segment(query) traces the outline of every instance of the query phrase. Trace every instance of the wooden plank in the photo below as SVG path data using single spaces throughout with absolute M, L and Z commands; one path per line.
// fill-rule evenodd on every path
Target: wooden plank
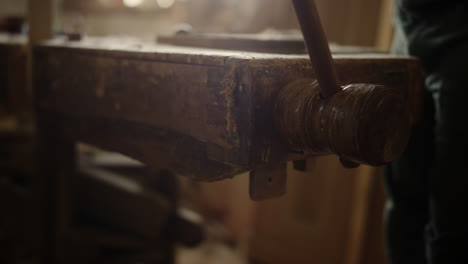
M 60 126 L 58 132 L 76 141 L 86 142 L 103 148 L 107 150 L 123 153 L 140 161 L 155 169 L 162 168 L 169 168 L 174 170 L 183 175 L 206 181 L 221 180 L 226 174 L 231 175 L 235 175 L 241 171 L 242 167 L 238 167 L 208 158 L 206 151 L 210 146 L 203 142 L 195 140 L 185 135 L 158 128 L 140 124 L 139 123 L 99 118 L 82 118 L 71 116 L 58 115 L 52 112 L 46 113 L 53 118 Z
M 287 55 L 231 52 L 129 43 L 120 43 L 115 40 L 88 39 L 80 42 L 52 41 L 35 49 L 37 102 L 39 109 L 60 113 L 68 134 L 72 134 L 84 141 L 119 151 L 154 167 L 167 168 L 196 179 L 209 181 L 227 178 L 263 165 L 273 164 L 288 159 L 288 150 L 283 146 L 275 128 L 272 111 L 278 91 L 294 80 L 305 78 L 314 79 L 310 63 L 305 55 Z M 395 89 L 408 98 L 420 86 L 419 65 L 415 59 L 378 54 L 362 54 L 358 55 L 338 55 L 334 59 L 341 83 L 376 83 Z

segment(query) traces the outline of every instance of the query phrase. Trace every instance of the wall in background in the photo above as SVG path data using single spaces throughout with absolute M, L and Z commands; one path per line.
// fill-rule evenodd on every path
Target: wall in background
M 5 16 L 12 15 L 26 15 L 27 11 L 27 4 L 28 0 L 0 0 L 0 18 Z
M 373 46 L 375 41 L 380 13 L 380 9 L 382 1 L 370 0 L 318 0 L 317 3 L 320 15 L 327 35 L 330 40 L 345 45 L 358 45 Z
M 157 8 L 156 0 L 146 0 L 143 8 L 122 8 L 122 4 L 104 7 L 98 3 L 103 1 L 91 1 L 67 0 L 58 0 L 59 6 L 58 27 L 67 30 L 79 24 L 87 34 L 93 35 L 120 34 L 130 35 L 147 40 L 154 40 L 157 34 L 170 34 L 174 32 L 177 24 L 186 23 L 190 24 L 195 31 L 210 32 L 257 33 L 269 28 L 282 29 L 298 29 L 298 24 L 290 1 L 280 0 L 175 0 L 173 7 L 166 9 Z M 382 34 L 387 35 L 391 27 L 388 4 L 392 0 L 316 0 L 326 33 L 330 41 L 340 44 L 349 45 L 377 46 L 385 49 L 388 45 L 382 43 Z M 75 2 L 72 6 L 67 2 Z M 115 2 L 121 0 L 106 0 Z
M 77 27 L 91 35 L 128 35 L 151 41 L 159 34 L 172 34 L 179 23 L 190 23 L 195 30 L 209 32 L 257 33 L 268 28 L 283 29 L 290 29 L 299 28 L 290 1 L 280 0 L 175 0 L 175 4 L 171 8 L 165 9 L 157 8 L 156 0 L 145 0 L 144 8 L 122 8 L 121 0 L 55 0 L 57 5 L 57 16 L 54 25 L 56 30 L 70 30 Z M 319 11 L 327 36 L 331 42 L 346 45 L 355 45 L 374 46 L 384 50 L 388 50 L 392 38 L 391 13 L 392 0 L 316 0 Z M 28 0 L 0 0 L 0 17 L 11 15 L 26 15 Z M 120 3 L 117 8 L 112 8 L 108 5 L 113 2 Z

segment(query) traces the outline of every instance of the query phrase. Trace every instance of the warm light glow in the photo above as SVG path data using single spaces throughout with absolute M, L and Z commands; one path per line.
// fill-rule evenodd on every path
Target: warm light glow
M 156 0 L 156 1 L 160 8 L 169 8 L 173 6 L 175 2 L 175 0 Z
M 124 5 L 128 7 L 132 8 L 136 7 L 140 5 L 145 1 L 143 0 L 123 0 Z

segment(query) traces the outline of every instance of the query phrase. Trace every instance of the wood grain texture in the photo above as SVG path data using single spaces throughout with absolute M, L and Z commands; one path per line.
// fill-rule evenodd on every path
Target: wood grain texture
M 259 166 L 277 163 L 288 159 L 288 150 L 275 130 L 273 116 L 274 101 L 279 90 L 298 78 L 314 78 L 308 58 L 304 55 L 282 55 L 217 51 L 212 50 L 149 45 L 112 40 L 88 39 L 78 42 L 55 40 L 35 48 L 35 70 L 36 102 L 39 110 L 59 114 L 64 132 L 83 141 L 123 153 L 154 167 L 171 169 L 178 173 L 200 180 L 212 181 L 231 177 Z M 356 83 L 376 83 L 395 89 L 411 102 L 409 96 L 420 86 L 418 62 L 414 59 L 376 54 L 335 56 L 334 61 L 341 84 Z
M 275 112 L 275 123 L 278 130 L 294 150 L 299 151 L 326 154 L 333 153 L 343 158 L 345 167 L 354 167 L 346 161 L 377 166 L 387 164 L 395 159 L 401 154 L 407 143 L 410 132 L 410 121 L 408 107 L 402 95 L 397 93 L 394 89 L 372 84 L 351 84 L 326 99 L 321 96 L 322 91 L 316 81 L 312 79 L 300 79 L 293 82 L 281 90 L 276 99 Z

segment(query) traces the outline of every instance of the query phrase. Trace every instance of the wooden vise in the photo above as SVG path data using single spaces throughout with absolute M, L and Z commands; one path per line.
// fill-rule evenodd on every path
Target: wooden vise
M 409 102 L 417 98 L 417 91 L 421 84 L 419 65 L 416 59 L 379 54 L 336 55 L 333 60 L 341 84 L 362 83 L 379 84 L 369 89 L 357 86 L 347 92 L 322 99 L 314 87 L 316 78 L 307 55 L 288 55 L 249 53 L 148 44 L 109 38 L 86 38 L 80 41 L 56 39 L 34 48 L 36 103 L 39 123 L 52 125 L 57 133 L 72 141 L 81 141 L 130 156 L 152 167 L 164 168 L 197 180 L 208 181 L 223 180 L 250 170 L 251 174 L 250 194 L 253 199 L 262 199 L 283 194 L 285 185 L 285 161 L 303 159 L 309 155 L 333 153 L 349 161 L 374 165 L 382 165 L 396 158 L 403 149 L 408 138 L 411 113 L 408 109 Z

